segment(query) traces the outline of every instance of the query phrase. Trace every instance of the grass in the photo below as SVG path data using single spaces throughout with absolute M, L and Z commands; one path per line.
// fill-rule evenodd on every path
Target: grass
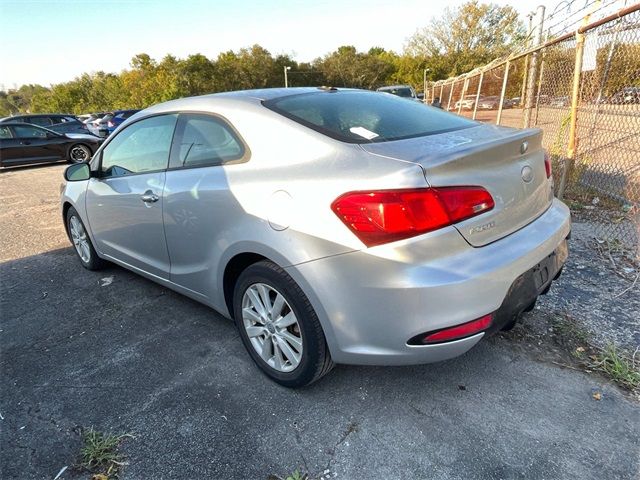
M 638 352 L 640 348 L 632 354 L 618 347 L 613 343 L 609 343 L 604 349 L 593 344 L 591 332 L 585 329 L 568 316 L 557 316 L 552 322 L 555 340 L 570 352 L 578 364 L 584 369 L 590 371 L 596 371 L 619 386 L 631 392 L 637 392 L 640 388 L 640 356 Z
M 90 428 L 83 432 L 83 439 L 84 443 L 80 453 L 80 460 L 78 467 L 83 470 L 86 470 L 95 474 L 93 478 L 104 480 L 111 478 L 117 478 L 120 468 L 124 463 L 122 454 L 119 451 L 119 447 L 122 441 L 126 438 L 134 438 L 129 434 L 116 435 L 106 434 Z
M 266 480 L 310 480 L 308 475 L 306 474 L 301 473 L 297 470 L 292 473 L 287 475 L 284 477 L 282 477 L 278 475 L 269 475 Z
M 622 352 L 613 344 L 609 344 L 606 348 L 596 355 L 592 361 L 590 367 L 606 376 L 619 385 L 631 391 L 637 390 L 640 386 L 640 365 L 636 364 L 635 355 L 629 357 Z

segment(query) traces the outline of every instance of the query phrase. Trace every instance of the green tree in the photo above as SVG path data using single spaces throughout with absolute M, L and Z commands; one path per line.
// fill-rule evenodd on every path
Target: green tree
M 314 67 L 321 72 L 329 85 L 334 86 L 372 89 L 386 84 L 396 71 L 394 55 L 378 47 L 371 48 L 367 53 L 358 52 L 354 46 L 341 46 L 337 50 L 314 62 Z
M 455 9 L 447 8 L 443 16 L 434 18 L 429 26 L 415 33 L 409 40 L 404 52 L 411 56 L 425 59 L 433 73 L 439 78 L 461 74 L 485 64 L 498 57 L 508 54 L 517 43 L 523 40 L 525 32 L 523 23 L 519 20 L 517 11 L 512 6 L 499 6 L 495 4 L 485 4 L 472 0 Z

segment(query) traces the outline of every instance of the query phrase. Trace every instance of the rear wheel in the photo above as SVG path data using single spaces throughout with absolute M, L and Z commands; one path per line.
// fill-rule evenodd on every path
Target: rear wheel
M 234 318 L 244 344 L 253 360 L 263 372 L 278 383 L 288 387 L 300 387 L 315 382 L 334 367 L 321 326 L 315 312 L 308 299 L 294 280 L 282 269 L 270 261 L 262 261 L 248 267 L 240 276 L 234 289 Z
M 102 268 L 106 262 L 99 258 L 92 244 L 88 234 L 80 217 L 75 208 L 70 207 L 66 214 L 67 231 L 82 265 L 89 270 L 98 270 Z
M 90 160 L 92 155 L 90 148 L 83 144 L 74 144 L 69 148 L 68 158 L 69 162 L 74 163 L 79 163 L 86 162 Z

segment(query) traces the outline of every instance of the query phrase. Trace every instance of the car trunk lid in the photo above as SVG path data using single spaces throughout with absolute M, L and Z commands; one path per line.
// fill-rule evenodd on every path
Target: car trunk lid
M 518 130 L 488 125 L 480 125 L 475 127 L 435 135 L 395 141 L 363 144 L 361 148 L 372 154 L 417 163 L 423 168 L 427 182 L 432 187 L 466 185 L 481 186 L 489 191 L 495 202 L 495 207 L 490 211 L 456 224 L 458 231 L 472 246 L 481 247 L 521 229 L 543 213 L 549 206 L 553 197 L 552 183 L 546 176 L 541 129 Z

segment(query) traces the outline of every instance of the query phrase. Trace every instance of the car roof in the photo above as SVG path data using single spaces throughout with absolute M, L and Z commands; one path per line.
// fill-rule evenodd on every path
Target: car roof
M 294 87 L 292 88 L 273 88 L 246 90 L 218 93 L 192 97 L 187 97 L 169 101 L 149 107 L 143 111 L 143 115 L 155 113 L 185 110 L 191 109 L 208 108 L 214 105 L 252 105 L 256 106 L 260 105 L 262 101 L 267 101 L 297 95 L 309 93 L 328 94 L 339 91 L 359 91 L 359 90 L 343 88 L 338 89 L 331 87 Z
M 2 122 L 2 126 L 17 127 L 23 127 L 25 126 L 32 127 L 48 131 L 60 135 L 60 133 L 54 131 L 42 126 L 29 123 L 17 122 Z
M 35 117 L 49 117 L 53 116 L 68 117 L 75 117 L 75 115 L 71 114 L 49 113 L 39 113 L 37 114 L 23 114 L 13 115 L 2 119 L 0 120 L 5 120 L 14 118 Z

